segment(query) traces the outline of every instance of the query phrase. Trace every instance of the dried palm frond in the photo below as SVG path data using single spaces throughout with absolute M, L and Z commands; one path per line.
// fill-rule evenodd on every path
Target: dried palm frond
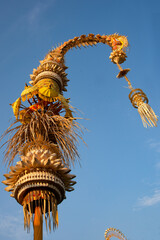
M 82 129 L 78 123 L 74 119 L 68 118 L 63 117 L 58 115 L 53 115 L 52 111 L 48 111 L 42 114 L 35 110 L 32 115 L 30 122 L 21 125 L 15 126 L 19 121 L 17 120 L 8 128 L 2 136 L 1 139 L 6 136 L 11 135 L 10 137 L 2 146 L 6 145 L 5 156 L 5 161 L 10 165 L 13 161 L 16 155 L 28 146 L 32 143 L 34 145 L 38 145 L 39 135 L 43 141 L 49 145 L 49 143 L 51 147 L 56 144 L 62 156 L 62 159 L 65 164 L 70 165 L 70 163 L 74 164 L 75 159 L 79 157 L 78 150 L 77 151 L 78 138 L 82 139 Z
M 36 86 L 31 86 L 33 87 L 29 86 L 28 87 L 24 87 L 26 88 L 22 91 L 21 95 L 22 101 L 27 101 L 25 100 L 31 98 L 38 93 L 38 90 Z

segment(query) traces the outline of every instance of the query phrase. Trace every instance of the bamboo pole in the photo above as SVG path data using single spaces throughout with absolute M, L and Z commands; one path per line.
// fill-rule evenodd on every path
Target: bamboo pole
M 34 229 L 34 240 L 42 240 L 43 238 L 43 219 L 40 207 L 36 207 L 35 209 L 34 224 L 33 223 Z

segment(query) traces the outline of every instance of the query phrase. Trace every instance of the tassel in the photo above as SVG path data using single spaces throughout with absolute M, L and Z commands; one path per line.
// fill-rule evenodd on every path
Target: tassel
M 24 231 L 26 229 L 27 225 L 26 212 L 26 206 L 25 202 L 23 206 L 24 220 Z
M 27 233 L 31 232 L 30 231 L 30 215 L 27 211 Z
M 45 220 L 47 233 L 48 233 L 47 220 L 47 216 L 45 216 Z
M 138 108 L 138 111 L 142 120 L 144 127 L 151 126 L 149 127 L 157 126 L 157 123 L 158 119 L 152 108 L 150 107 L 148 103 L 148 99 L 145 93 L 140 89 L 132 89 L 132 90 L 129 95 L 129 98 L 133 106 L 133 107 Z
M 27 209 L 25 209 L 26 213 L 26 221 L 27 233 L 28 231 L 28 213 Z
M 53 230 L 55 230 L 58 226 L 58 216 L 57 205 L 57 201 L 54 194 L 52 192 L 41 190 L 42 191 L 35 190 L 30 192 L 25 196 L 25 197 L 23 201 L 24 222 L 24 229 L 28 228 L 27 229 L 27 232 L 31 231 L 30 230 L 30 222 L 32 221 L 34 227 L 39 226 L 41 223 L 42 219 L 42 215 L 44 215 L 44 218 L 46 226 L 46 230 L 51 232 L 51 222 L 53 218 Z
M 51 196 L 51 200 L 52 212 L 53 226 L 53 231 L 55 228 L 55 212 L 54 203 L 54 199 L 52 195 Z
M 28 227 L 27 232 L 31 231 L 30 230 L 30 221 L 32 213 L 31 215 L 30 201 L 29 203 L 28 201 L 28 207 L 29 211 L 28 216 L 28 222 L 27 220 L 28 224 Z
M 152 108 L 146 103 L 142 103 L 138 108 L 138 111 L 141 117 L 143 125 L 147 128 L 147 126 L 152 126 L 150 127 L 157 126 L 157 123 L 158 119 Z
M 44 195 L 43 191 L 41 191 L 42 200 L 42 204 L 41 208 L 42 206 L 42 211 L 43 215 L 45 215 L 44 206 Z
M 34 208 L 33 201 L 33 192 L 30 193 L 31 201 L 31 212 L 33 213 Z M 32 224 L 33 222 L 33 214 L 31 215 L 32 219 Z
M 46 207 L 46 195 L 44 193 L 44 221 L 45 219 Z
M 54 196 L 55 195 L 51 195 L 51 201 L 52 211 L 53 225 L 53 230 L 57 229 L 55 228 L 58 227 L 58 216 L 57 205 L 56 200 Z
M 30 197 L 31 194 L 29 192 L 28 197 L 28 208 L 30 216 L 31 219 L 32 217 L 31 204 L 31 195 Z
M 34 196 L 35 208 L 39 207 L 38 206 L 37 193 L 36 191 L 33 192 Z
M 59 224 L 58 215 L 57 202 L 57 201 L 55 198 L 54 202 L 55 210 L 55 224 L 57 228 Z
M 58 227 L 59 223 L 58 214 L 58 210 L 56 206 L 56 227 Z
M 44 218 L 46 225 L 46 229 L 48 232 L 47 223 L 47 216 L 45 215 L 46 211 L 46 206 L 47 194 L 44 194 Z
M 37 201 L 38 201 L 38 205 L 41 209 L 41 213 L 42 212 L 41 201 L 40 197 Z
M 51 233 L 51 225 L 50 212 L 50 197 L 48 193 L 48 207 L 49 221 L 49 230 Z

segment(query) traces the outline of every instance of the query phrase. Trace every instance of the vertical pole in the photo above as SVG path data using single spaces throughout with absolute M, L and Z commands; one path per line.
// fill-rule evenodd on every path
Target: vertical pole
M 43 238 L 43 219 L 40 207 L 36 207 L 35 209 L 34 224 L 33 223 L 34 227 L 34 240 L 42 240 Z

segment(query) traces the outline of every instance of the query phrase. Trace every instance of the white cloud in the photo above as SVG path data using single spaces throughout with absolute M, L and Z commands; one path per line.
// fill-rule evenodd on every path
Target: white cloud
M 54 3 L 56 1 L 48 1 L 46 2 L 41 3 L 39 1 L 30 11 L 28 14 L 28 21 L 30 25 L 32 25 L 38 22 L 38 21 L 40 17 L 45 11 L 46 10 L 50 7 L 50 5 Z
M 150 147 L 151 148 L 155 150 L 155 151 L 160 153 L 160 141 L 155 141 L 154 139 L 150 139 L 148 142 Z
M 39 4 L 37 5 L 29 12 L 28 16 L 28 20 L 30 24 L 33 24 L 36 19 L 37 19 L 40 14 L 42 10 L 42 8 Z
M 152 206 L 156 204 L 160 203 L 160 190 L 155 190 L 153 195 L 151 196 L 145 196 L 141 198 L 138 199 L 137 207 L 147 207 Z
M 157 162 L 155 165 L 156 169 L 158 169 L 159 171 L 160 167 L 160 162 Z
M 3 239 L 11 239 L 22 240 L 20 239 L 27 240 L 32 239 L 32 234 L 27 234 L 25 230 L 24 231 L 23 222 L 23 218 L 19 216 L 18 217 L 14 216 L 6 215 L 0 215 L 0 238 Z

